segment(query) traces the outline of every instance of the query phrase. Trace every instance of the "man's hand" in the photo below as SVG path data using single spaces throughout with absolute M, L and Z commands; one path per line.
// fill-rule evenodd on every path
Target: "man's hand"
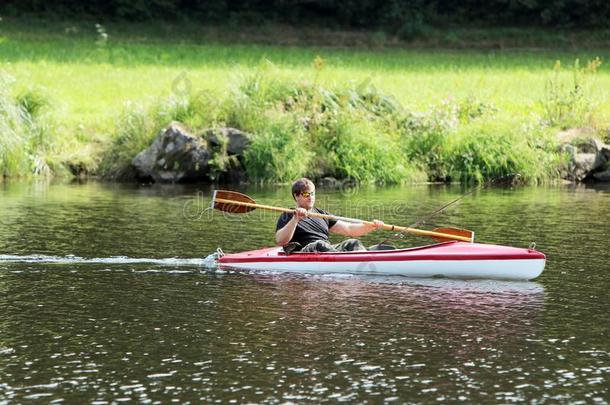
M 377 219 L 373 220 L 374 227 L 375 229 L 379 229 L 383 227 L 384 226 L 384 222 L 380 220 L 375 220 Z
M 303 208 L 299 207 L 300 208 L 296 208 L 294 212 L 294 216 L 297 220 L 298 221 L 307 217 L 307 210 Z
M 300 207 L 293 210 L 293 216 L 287 224 L 281 229 L 276 232 L 276 242 L 278 246 L 283 246 L 290 242 L 293 236 L 297 226 L 300 220 L 304 218 L 308 217 L 308 213 L 306 209 Z

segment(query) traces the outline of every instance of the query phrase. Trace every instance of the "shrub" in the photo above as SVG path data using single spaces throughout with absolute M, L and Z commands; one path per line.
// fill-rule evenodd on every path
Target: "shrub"
M 396 140 L 384 134 L 383 123 L 401 108 L 393 98 L 378 91 L 367 81 L 358 86 L 330 89 L 311 82 L 277 78 L 272 81 L 266 76 L 258 72 L 242 79 L 223 106 L 223 114 L 220 121 L 252 133 L 255 137 L 245 160 L 247 174 L 257 181 L 288 181 L 294 176 L 306 174 L 315 178 L 328 175 L 368 182 L 374 180 L 393 183 L 403 181 L 410 176 L 404 165 L 404 156 L 394 148 Z
M 29 89 L 18 94 L 16 98 L 16 103 L 29 118 L 35 119 L 40 117 L 51 105 L 50 99 L 39 90 Z
M 269 123 L 258 128 L 251 144 L 244 156 L 245 171 L 250 179 L 260 182 L 270 181 L 283 182 L 288 182 L 307 173 L 312 156 L 303 126 L 290 116 L 269 119 Z
M 447 100 L 440 105 L 433 107 L 428 113 L 417 113 L 406 111 L 402 118 L 400 127 L 402 134 L 402 147 L 408 159 L 413 162 L 419 162 L 428 174 L 429 179 L 434 181 L 445 180 L 448 175 L 446 164 L 444 160 L 444 150 L 448 142 L 449 136 L 457 131 L 459 123 L 459 109 L 457 104 Z
M 330 170 L 329 174 L 335 177 L 353 179 L 360 182 L 399 183 L 413 179 L 413 174 L 402 152 L 395 147 L 396 141 L 378 125 L 365 119 L 354 119 L 354 114 L 342 114 L 338 119 L 335 127 L 328 134 L 330 138 L 327 142 L 325 150 L 319 152 Z
M 557 152 L 551 136 L 545 132 L 543 127 L 532 125 L 524 125 L 520 128 L 516 129 L 509 123 L 498 124 L 490 121 L 482 121 L 468 127 L 453 136 L 444 152 L 442 159 L 447 163 L 449 178 L 466 182 L 481 182 L 485 180 L 497 178 L 513 173 L 519 173 L 525 182 L 543 182 L 557 175 L 561 157 Z

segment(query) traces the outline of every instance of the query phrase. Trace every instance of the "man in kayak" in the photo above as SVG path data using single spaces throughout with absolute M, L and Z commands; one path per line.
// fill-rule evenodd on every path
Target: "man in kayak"
M 315 186 L 312 181 L 306 178 L 301 178 L 292 184 L 292 195 L 296 202 L 296 208 L 294 213 L 283 213 L 278 220 L 276 227 L 276 242 L 278 246 L 284 246 L 285 251 L 317 252 L 352 251 L 367 250 L 358 239 L 348 239 L 338 244 L 331 244 L 328 239 L 329 231 L 335 233 L 350 237 L 362 236 L 382 227 L 384 223 L 378 220 L 373 221 L 373 224 L 353 223 L 340 220 L 325 219 L 309 217 L 307 213 L 314 212 L 325 214 L 330 214 L 315 207 Z

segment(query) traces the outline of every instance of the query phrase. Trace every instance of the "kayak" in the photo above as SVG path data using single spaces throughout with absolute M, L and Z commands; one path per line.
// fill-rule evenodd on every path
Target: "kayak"
M 288 254 L 284 253 L 281 247 L 264 248 L 257 250 L 223 255 L 218 258 L 218 265 L 222 268 L 291 272 L 317 273 L 322 274 L 339 273 L 390 275 L 417 277 L 478 278 L 516 280 L 530 280 L 540 276 L 545 266 L 547 256 L 533 248 L 518 248 L 498 245 L 452 241 L 419 247 L 391 250 L 347 252 L 299 252 Z

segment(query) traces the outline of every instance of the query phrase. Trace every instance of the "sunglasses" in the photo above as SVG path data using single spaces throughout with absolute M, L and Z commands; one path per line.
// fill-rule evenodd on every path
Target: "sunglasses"
M 299 193 L 301 197 L 307 198 L 311 196 L 315 196 L 315 192 L 313 191 L 311 192 L 301 192 Z

